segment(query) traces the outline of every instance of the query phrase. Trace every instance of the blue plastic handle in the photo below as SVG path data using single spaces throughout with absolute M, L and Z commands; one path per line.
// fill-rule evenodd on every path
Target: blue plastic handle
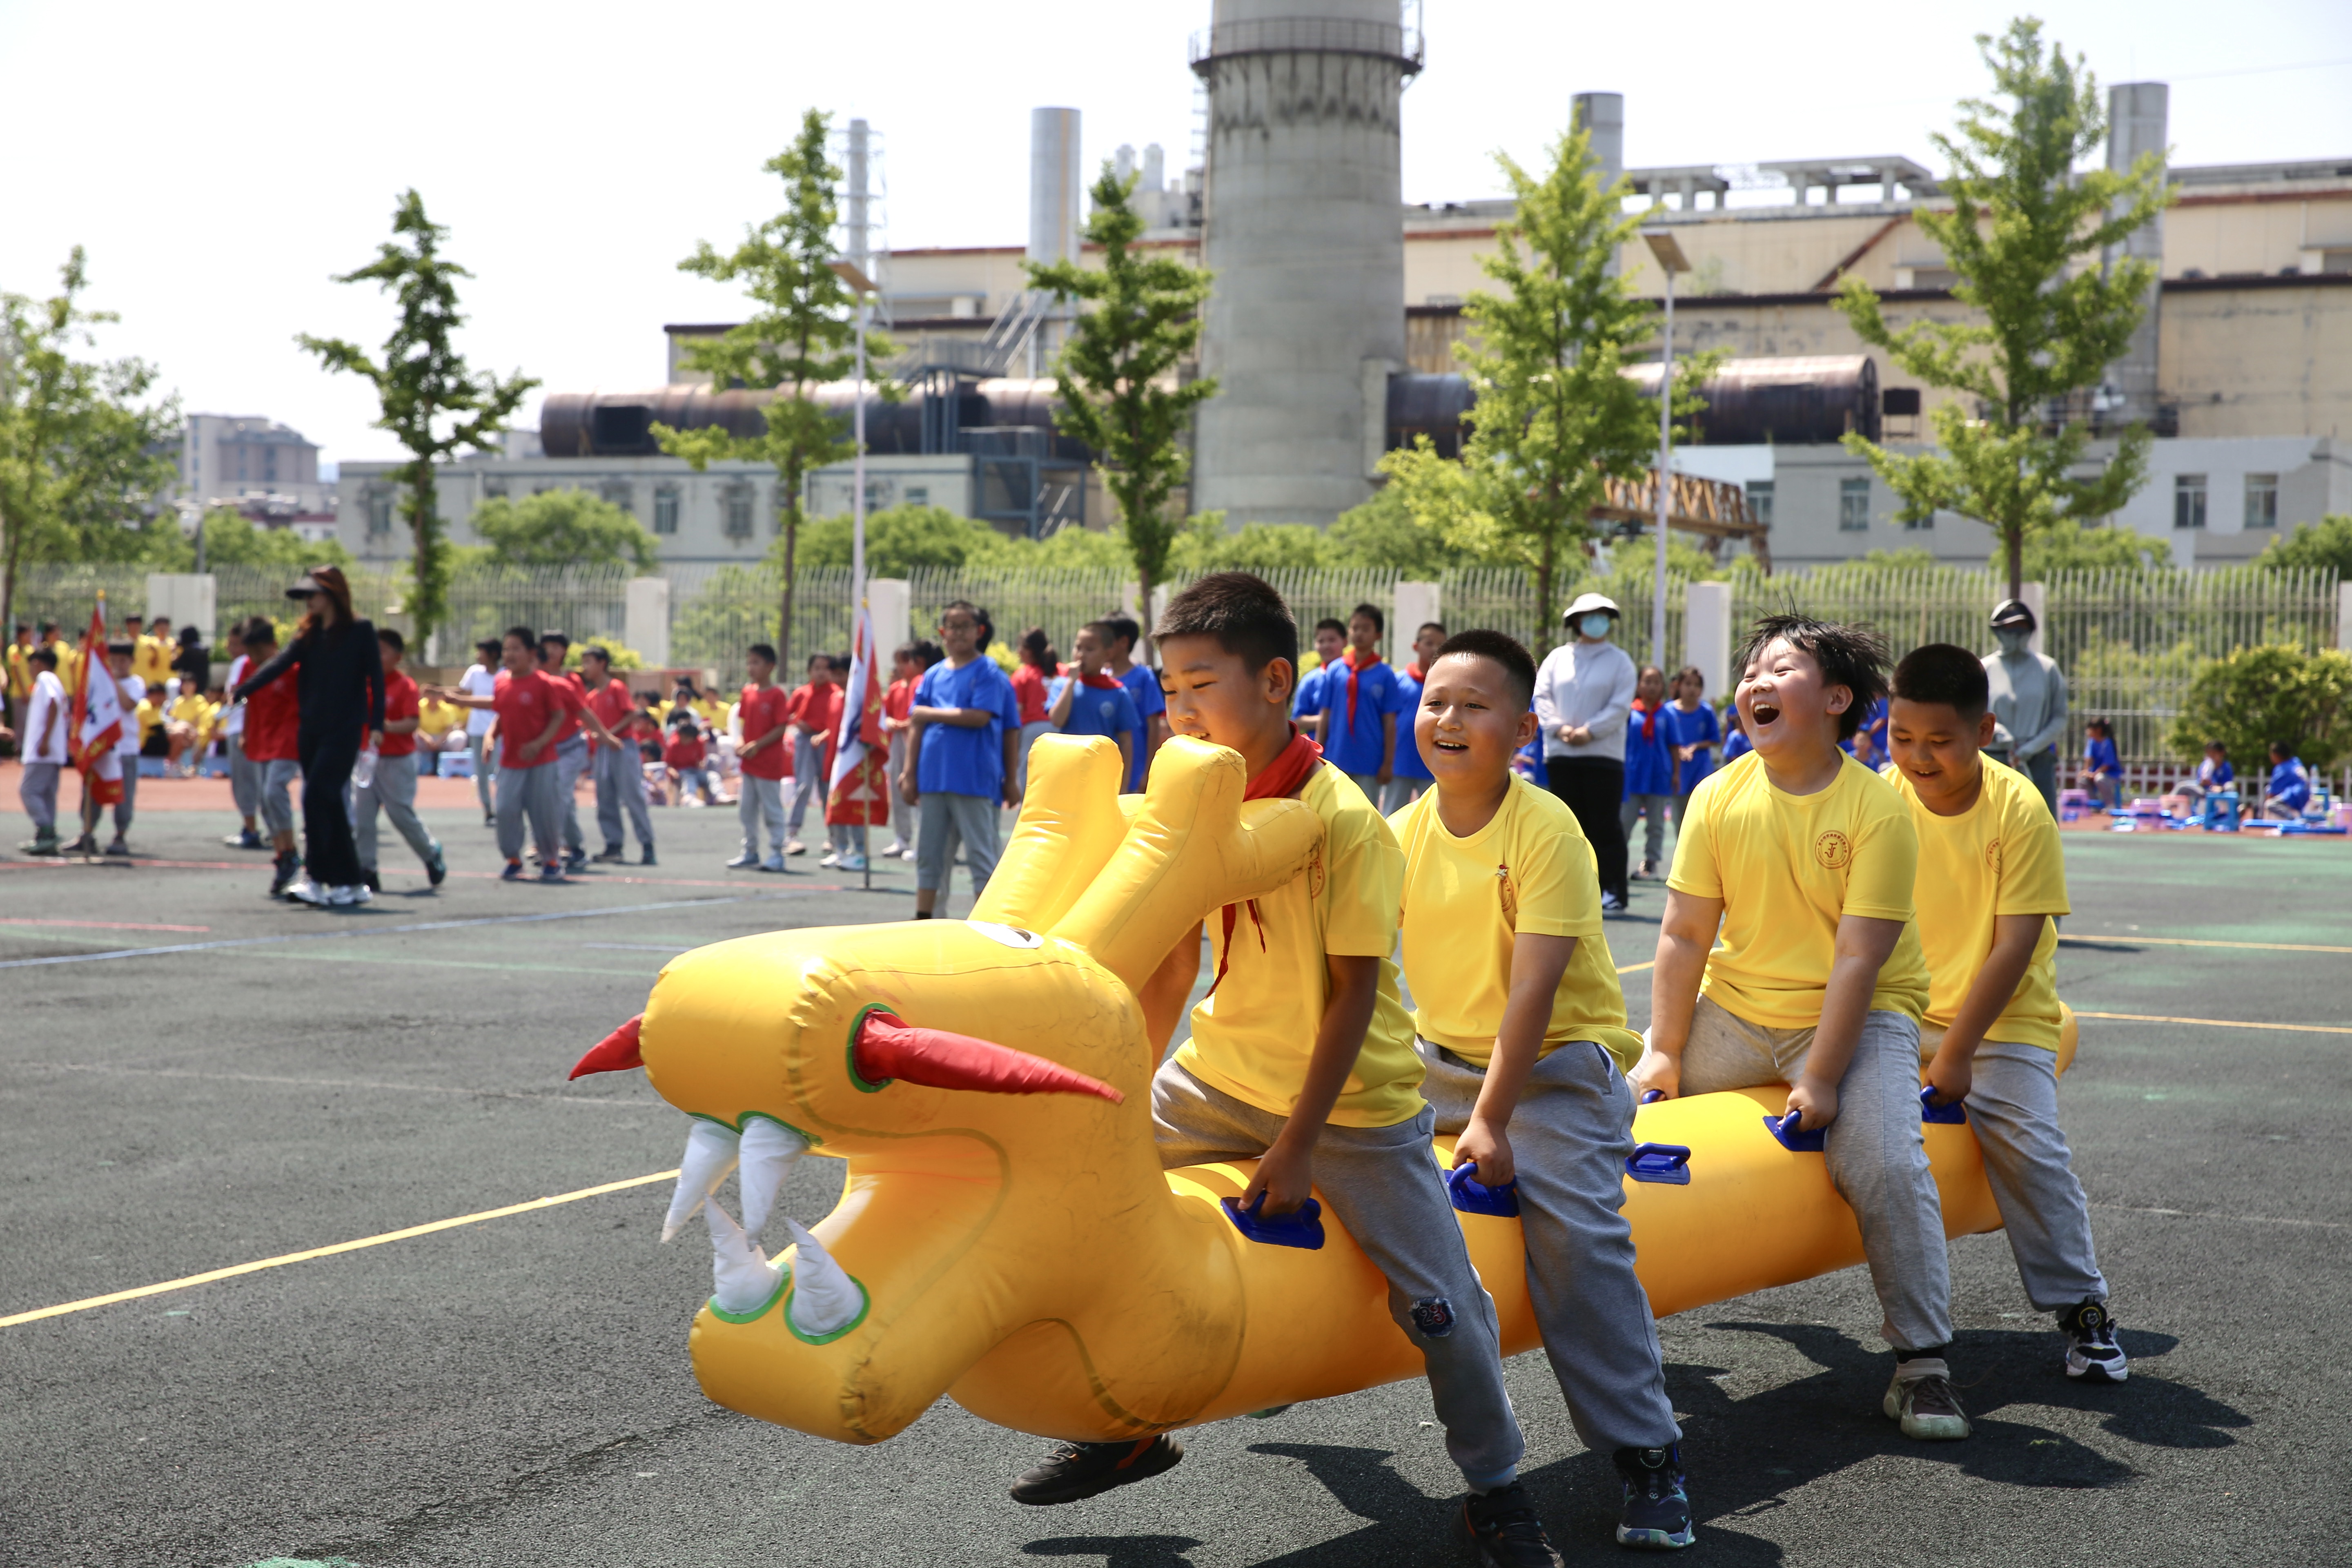
M 1922 1088 L 1920 1094 L 1923 1123 L 1942 1124 L 1965 1124 L 1968 1120 L 1965 1110 L 1965 1099 L 1952 1101 L 1948 1105 L 1939 1106 L 1933 1102 L 1937 1090 L 1930 1085 Z
M 1445 1179 L 1454 1208 L 1460 1212 L 1507 1218 L 1517 1217 L 1520 1212 L 1516 1180 L 1498 1187 L 1489 1187 L 1475 1180 L 1476 1165 L 1473 1163 L 1456 1167 L 1448 1173 Z
M 1640 1103 L 1645 1105 L 1660 1101 L 1665 1098 L 1664 1091 L 1653 1089 L 1644 1091 L 1641 1097 Z
M 1782 1146 L 1793 1152 L 1822 1152 L 1825 1148 L 1826 1127 L 1810 1131 L 1800 1130 L 1801 1111 L 1791 1110 L 1780 1118 L 1766 1116 L 1761 1119 L 1767 1128 Z
M 1688 1163 L 1692 1153 L 1690 1147 L 1645 1142 L 1639 1144 L 1624 1163 L 1626 1173 L 1635 1181 L 1664 1184 L 1689 1185 L 1691 1178 Z
M 1318 1251 L 1325 1244 L 1325 1233 L 1319 1220 L 1321 1205 L 1311 1197 L 1290 1214 L 1268 1217 L 1261 1215 L 1266 1194 L 1262 1191 L 1247 1211 L 1241 1208 L 1236 1198 L 1229 1196 L 1220 1200 L 1232 1223 L 1249 1241 Z

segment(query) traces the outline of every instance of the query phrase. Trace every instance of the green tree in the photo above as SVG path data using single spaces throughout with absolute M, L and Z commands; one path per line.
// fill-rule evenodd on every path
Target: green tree
M 1167 577 L 1171 550 L 1184 523 L 1168 515 L 1167 501 L 1188 470 L 1182 438 L 1194 407 L 1218 390 L 1213 378 L 1178 383 L 1177 366 L 1195 350 L 1212 280 L 1208 273 L 1167 256 L 1139 255 L 1133 247 L 1145 226 L 1129 203 L 1136 178 L 1121 180 L 1108 163 L 1090 192 L 1094 205 L 1084 236 L 1104 252 L 1099 272 L 1070 261 L 1026 265 L 1032 287 L 1087 303 L 1056 362 L 1058 429 L 1091 447 L 1118 513 L 1136 573 L 1146 647 L 1150 647 L 1151 590 Z
M 1226 529 L 1223 511 L 1212 511 L 1189 519 L 1171 553 L 1171 563 L 1182 571 L 1202 574 L 1228 570 L 1244 570 L 1260 573 L 1287 570 L 1325 568 L 1340 563 L 1325 531 L 1311 524 L 1251 522 L 1234 531 Z
M 2103 268 L 2088 264 L 2155 218 L 2170 201 L 2158 153 L 2146 153 L 2127 174 L 2076 163 L 2102 145 L 2107 131 L 2094 77 L 2058 46 L 2043 50 L 2040 22 L 2027 18 L 1976 40 L 2006 104 L 1964 100 L 1957 137 L 1933 137 L 1953 165 L 1944 187 L 1951 210 L 1917 209 L 1914 221 L 1941 247 L 1957 279 L 1954 295 L 1983 314 L 1979 322 L 1919 321 L 1897 331 L 1885 321 L 1876 292 L 1850 273 L 1837 305 L 1861 337 L 1920 382 L 1967 395 L 1940 404 L 1932 416 L 1938 450 L 1904 457 L 1851 434 L 1844 439 L 1902 499 L 1901 518 L 1916 522 L 1943 509 L 1982 521 L 1995 531 L 2006 557 L 2011 596 L 2021 592 L 2025 540 L 2062 521 L 2110 516 L 2144 483 L 2151 436 L 2144 425 L 2126 428 L 2104 472 L 2088 480 L 2073 477 L 2092 434 L 2086 423 L 2063 417 L 2063 399 L 2098 384 L 2143 318 L 2154 268 L 2129 258 Z
M 87 286 L 86 253 L 77 246 L 61 270 L 61 291 L 45 300 L 0 293 L 0 622 L 12 616 L 18 569 L 28 561 L 138 560 L 164 534 L 177 537 L 168 514 L 151 532 L 140 531 L 142 515 L 173 476 L 172 461 L 156 451 L 177 419 L 172 404 L 142 404 L 156 380 L 152 368 L 135 359 L 103 361 L 76 357 L 93 345 L 92 326 L 115 321 L 113 313 L 86 310 L 79 301 Z
M 349 341 L 299 334 L 297 342 L 331 371 L 359 374 L 374 385 L 381 411 L 373 426 L 393 434 L 412 457 L 402 474 L 413 538 L 412 584 L 406 605 L 421 644 L 446 616 L 451 558 L 437 508 L 435 464 L 464 448 L 488 448 L 538 381 L 516 374 L 474 374 L 454 346 L 453 335 L 465 320 L 458 308 L 457 282 L 473 274 L 439 255 L 447 229 L 428 220 L 420 194 L 411 187 L 401 195 L 392 221 L 395 238 L 381 245 L 376 261 L 333 279 L 345 284 L 371 281 L 397 298 L 399 318 L 377 358 Z
M 495 561 L 513 565 L 630 565 L 641 572 L 653 572 L 659 563 L 658 542 L 632 512 L 617 505 L 573 488 L 540 491 L 519 501 L 503 497 L 491 497 L 477 509 L 470 521 L 474 531 L 486 542 Z
M 2271 741 L 2284 741 L 2314 773 L 2333 770 L 2352 749 L 2352 653 L 2332 648 L 2310 653 L 2295 646 L 2273 644 L 2242 648 L 2199 668 L 2169 738 L 2174 754 L 2188 760 L 2199 757 L 2207 740 L 2221 739 L 2242 774 L 2252 775 L 2265 761 Z
M 2315 524 L 2299 524 L 2290 535 L 2273 540 L 2256 559 L 2254 565 L 2269 570 L 2334 570 L 2341 581 L 2352 581 L 2352 515 L 2332 514 Z
M 1402 487 L 1393 483 L 1383 485 L 1369 500 L 1340 514 L 1328 530 L 1328 537 L 1336 565 L 1390 569 L 1402 580 L 1425 581 L 1437 579 L 1449 570 L 1485 563 L 1480 556 L 1449 543 L 1442 531 L 1421 522 L 1413 514 Z
M 826 411 L 810 393 L 814 385 L 841 380 L 854 370 L 854 301 L 846 285 L 831 268 L 841 169 L 827 157 L 828 116 L 811 108 L 791 146 L 762 166 L 785 184 L 786 209 L 749 231 L 741 244 L 724 255 L 704 241 L 679 268 L 714 281 L 740 281 L 757 307 L 750 319 L 717 338 L 695 342 L 688 350 L 687 365 L 710 374 L 716 385 L 777 391 L 762 406 L 765 430 L 746 439 L 714 426 L 680 430 L 656 423 L 652 429 L 663 450 L 701 471 L 713 460 L 765 461 L 778 476 L 782 561 L 777 646 L 790 658 L 796 558 L 807 472 L 854 454 L 838 416 Z M 868 355 L 884 358 L 896 351 L 887 339 L 868 333 Z
M 1015 550 L 1035 548 L 1006 538 L 984 521 L 961 516 L 937 506 L 908 504 L 869 512 L 866 529 L 866 568 L 870 577 L 903 578 L 918 568 L 961 568 L 1008 557 Z M 853 564 L 853 519 L 844 515 L 808 521 L 798 554 L 799 562 L 815 568 L 846 569 Z M 770 552 L 771 563 L 783 570 L 782 540 Z
M 2129 527 L 2090 524 L 2075 519 L 2061 519 L 2028 536 L 2023 552 L 2022 571 L 2024 580 L 2044 580 L 2053 573 L 2088 571 L 2141 572 L 2168 567 L 2171 554 L 2166 542 L 2150 539 Z
M 321 542 L 309 542 L 290 528 L 274 528 L 257 524 L 232 507 L 217 506 L 206 510 L 200 521 L 207 569 L 227 566 L 251 566 L 294 575 L 316 564 L 331 564 L 349 568 L 352 559 L 340 542 L 332 537 Z M 195 541 L 174 528 L 154 529 L 155 545 L 147 557 L 159 570 L 192 573 L 196 560 Z
M 1654 337 L 1658 314 L 1612 268 L 1615 256 L 1640 222 L 1621 214 L 1623 181 L 1603 189 L 1585 131 L 1577 130 L 1556 142 L 1550 169 L 1539 179 L 1503 154 L 1496 159 L 1516 196 L 1516 215 L 1496 227 L 1495 249 L 1479 265 L 1506 292 L 1475 291 L 1465 302 L 1471 334 L 1454 346 L 1476 397 L 1460 461 L 1441 458 L 1425 436 L 1381 464 L 1412 515 L 1457 550 L 1532 569 L 1542 603 L 1553 604 L 1558 577 L 1580 565 L 1580 546 L 1595 532 L 1589 514 L 1612 478 L 1636 479 L 1655 460 L 1657 410 L 1622 372 L 1642 344 Z M 1678 363 L 1673 394 L 1678 413 L 1696 413 L 1696 384 L 1712 372 L 1715 356 L 1696 356 Z

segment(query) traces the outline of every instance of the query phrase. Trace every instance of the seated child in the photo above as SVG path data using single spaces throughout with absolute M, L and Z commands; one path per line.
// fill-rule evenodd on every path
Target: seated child
M 2108 721 L 2094 718 L 2087 722 L 2084 762 L 2079 784 L 2092 795 L 2095 802 L 2109 810 L 2120 805 L 2123 772 Z
M 1249 573 L 1204 576 L 1171 600 L 1157 627 L 1168 720 L 1174 732 L 1233 748 L 1247 762 L 1250 798 L 1299 798 L 1326 826 L 1321 877 L 1304 871 L 1285 887 L 1210 920 L 1218 978 L 1192 1015 L 1192 1036 L 1153 1079 L 1154 1132 L 1164 1166 L 1255 1158 L 1261 1162 L 1242 1204 L 1278 1215 L 1298 1209 L 1320 1174 L 1322 1199 L 1389 1280 L 1391 1315 L 1425 1362 L 1449 1453 L 1469 1485 L 1458 1525 L 1486 1564 L 1557 1564 L 1517 1468 L 1525 1445 L 1503 1384 L 1494 1304 L 1477 1279 L 1431 1149 L 1434 1116 L 1417 1090 L 1423 1072 L 1391 964 L 1404 858 L 1371 804 L 1288 720 L 1297 648 L 1297 623 L 1276 590 Z M 1165 1434 L 1138 1443 L 1065 1443 L 1013 1485 L 1014 1500 L 1039 1505 L 1075 1501 L 1167 1470 L 1183 1457 L 1176 1439 Z M 1153 1040 L 1168 1039 L 1192 991 L 1201 960 L 1198 928 L 1181 940 L 1139 998 Z
M 2085 1201 L 2058 1123 L 2055 1058 L 2062 1025 L 2054 978 L 2055 917 L 2069 911 L 2058 829 L 2030 777 L 2006 767 L 1983 765 L 1979 752 L 1995 731 L 1984 669 L 1977 656 L 1952 645 L 1930 644 L 1909 653 L 1895 668 L 1890 729 L 1893 760 L 1885 775 L 1906 801 L 1920 844 L 1916 925 L 1932 978 L 1920 1047 L 1939 1104 L 1964 1100 L 2027 1296 L 2037 1310 L 2055 1312 L 2068 1342 L 2063 1368 L 2070 1379 L 2121 1383 L 2128 1373 L 2105 1304 L 2108 1289 L 2095 1259 Z
M 689 713 L 672 730 L 671 738 L 664 747 L 663 759 L 670 773 L 670 781 L 677 792 L 680 805 L 709 805 L 715 792 L 709 774 L 707 749 L 693 716 Z
M 163 717 L 167 748 L 167 772 L 174 776 L 193 776 L 214 722 L 215 705 L 203 695 L 190 690 L 171 699 Z
M 1826 1128 L 1827 1174 L 1854 1214 L 1896 1367 L 1881 1408 L 1914 1439 L 1961 1439 L 1970 1429 L 1948 1380 L 1949 1279 L 1940 1205 L 1922 1140 L 1917 1049 L 1929 979 L 1912 918 L 1919 843 L 1907 809 L 1890 785 L 1839 749 L 1885 688 L 1884 642 L 1867 629 L 1785 614 L 1759 620 L 1742 652 L 1736 705 L 1755 752 L 1717 773 L 1697 793 L 1678 843 L 1655 960 L 1649 1049 L 1631 1076 L 1638 1090 L 1696 1094 L 1785 1082 L 1802 1131 Z
M 2263 814 L 2266 819 L 2292 821 L 2299 820 L 2311 797 L 2312 790 L 2308 773 L 2285 742 L 2273 741 L 2268 749 L 2272 771 L 2264 790 Z
M 1664 1389 L 1657 1335 L 1622 1208 L 1635 1100 L 1622 1073 L 1641 1055 L 1602 931 L 1595 857 L 1572 812 L 1549 791 L 1513 776 L 1511 752 L 1539 728 L 1529 705 L 1538 670 L 1526 648 L 1504 634 L 1478 629 L 1445 640 L 1425 669 L 1412 737 L 1434 774 L 1435 789 L 1389 817 L 1406 858 L 1401 926 L 1404 974 L 1416 1004 L 1416 1048 L 1427 1069 L 1422 1085 L 1441 1132 L 1459 1133 L 1454 1160 L 1488 1187 L 1517 1184 L 1530 1293 L 1546 1349 L 1578 1436 L 1589 1449 L 1612 1455 L 1622 1486 L 1620 1544 L 1677 1549 L 1694 1540 L 1673 1410 Z
M 2232 788 L 2234 784 L 2234 770 L 2228 760 L 2225 744 L 2218 740 L 2206 742 L 2203 756 L 2193 777 L 2179 781 L 2174 787 L 2175 792 L 2193 801 L 2200 801 L 2210 795 Z
M 1620 821 L 1630 847 L 1635 822 L 1647 818 L 1643 857 L 1631 875 L 1633 879 L 1655 880 L 1664 847 L 1666 812 L 1674 789 L 1673 730 L 1662 712 L 1668 706 L 1665 676 L 1657 666 L 1643 666 L 1638 674 L 1636 694 L 1631 706 L 1625 730 L 1624 791 Z

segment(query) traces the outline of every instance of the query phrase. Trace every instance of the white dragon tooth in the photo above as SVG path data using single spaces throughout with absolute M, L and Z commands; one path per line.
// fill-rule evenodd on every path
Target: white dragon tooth
M 745 1233 L 755 1238 L 761 1235 L 791 1167 L 808 1146 L 800 1135 L 766 1117 L 750 1118 L 740 1140 L 741 1161 L 739 1180 Z
M 739 1135 L 729 1127 L 697 1118 L 692 1122 L 677 1181 L 663 1226 L 660 1241 L 670 1241 L 724 1180 L 738 1160 Z
M 782 1272 L 740 1228 L 714 1198 L 706 1204 L 704 1210 L 714 1249 L 712 1303 L 722 1310 L 738 1314 L 756 1311 L 775 1296 Z
M 786 1309 L 792 1326 L 804 1335 L 815 1339 L 840 1331 L 855 1321 L 866 1308 L 863 1292 L 811 1232 L 787 1215 L 786 1219 L 798 1247 L 793 1268 L 794 1285 Z

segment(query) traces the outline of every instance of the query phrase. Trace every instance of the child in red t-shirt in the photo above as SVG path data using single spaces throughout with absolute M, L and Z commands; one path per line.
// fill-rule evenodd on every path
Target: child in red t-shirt
M 923 671 L 940 656 L 929 643 L 903 644 L 893 652 L 893 679 L 885 692 L 880 727 L 887 741 L 889 778 L 897 779 L 903 771 L 913 696 Z M 880 852 L 884 857 L 913 858 L 915 825 L 912 813 L 893 812 L 894 841 Z
M 377 764 L 368 784 L 355 786 L 353 806 L 355 847 L 369 889 L 380 892 L 377 820 L 380 810 L 424 864 L 431 886 L 437 888 L 447 875 L 441 847 L 424 826 L 414 808 L 417 785 L 416 736 L 420 724 L 420 694 L 417 683 L 404 670 L 404 637 L 396 628 L 381 627 L 376 631 L 384 679 L 384 723 Z
M 663 750 L 663 758 L 682 805 L 702 806 L 710 804 L 713 793 L 707 768 L 707 750 L 698 726 L 690 717 L 677 725 Z
M 791 693 L 790 701 L 794 741 L 786 856 L 805 853 L 800 836 L 806 811 L 813 800 L 823 818 L 830 762 L 845 695 L 836 679 L 841 674 L 830 655 L 814 653 L 806 663 L 807 683 Z

